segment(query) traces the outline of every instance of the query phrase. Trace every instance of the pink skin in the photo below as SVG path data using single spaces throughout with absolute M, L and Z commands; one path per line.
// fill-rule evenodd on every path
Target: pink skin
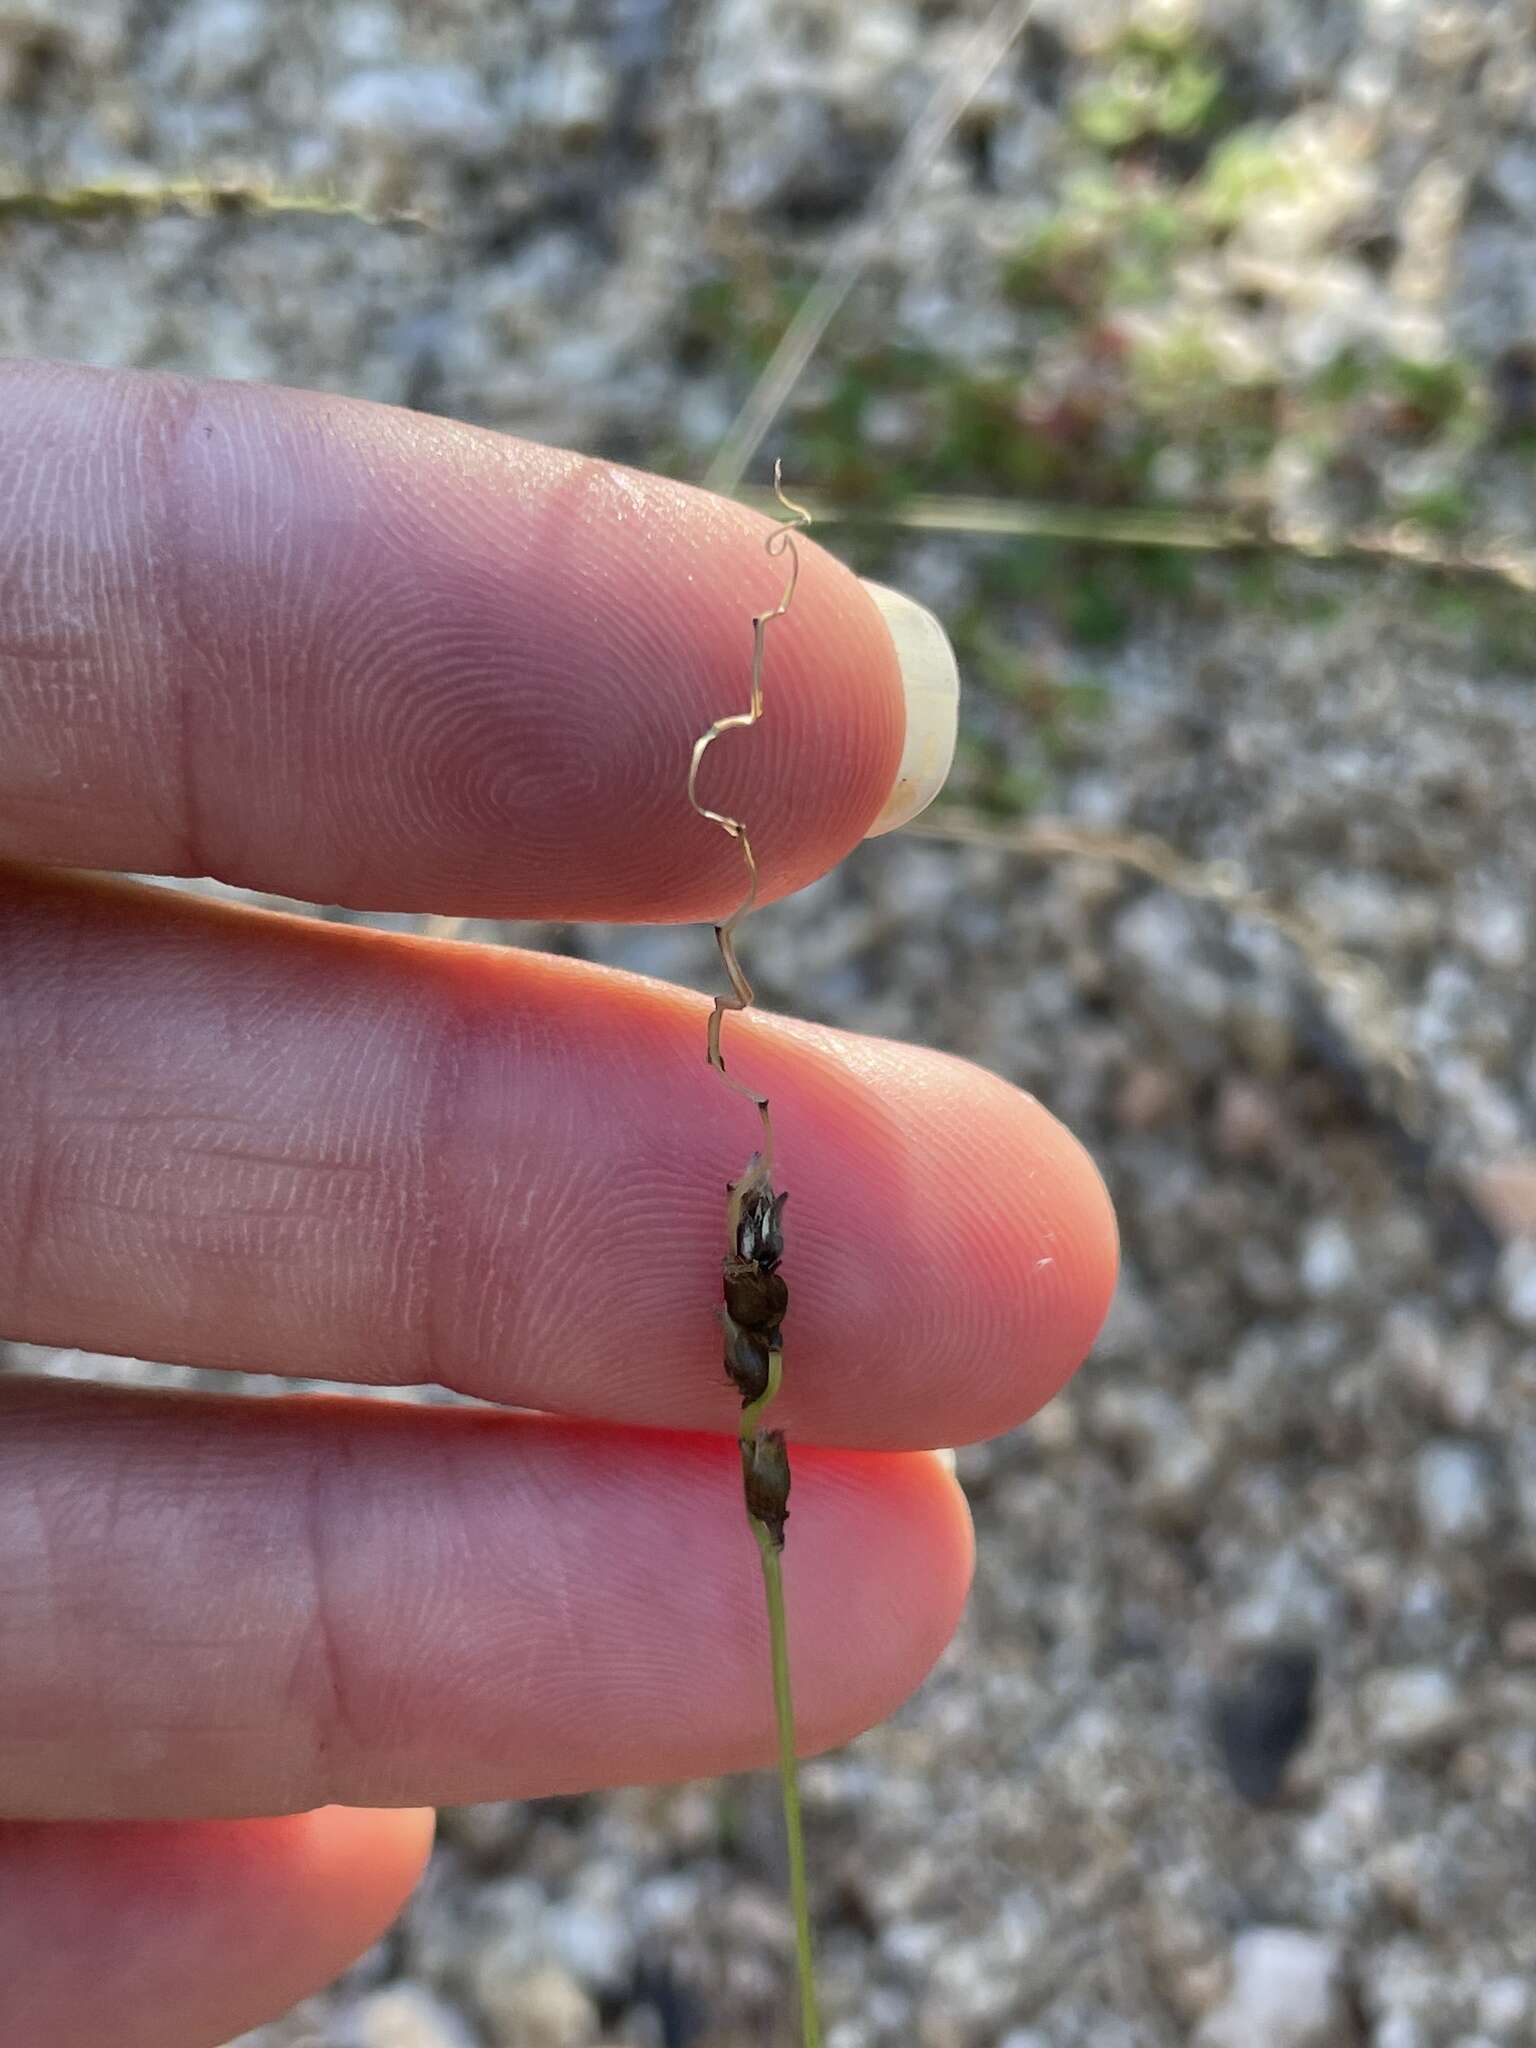
M 686 804 L 682 763 L 710 720 L 746 705 L 750 615 L 778 602 L 786 570 L 761 548 L 771 522 L 726 500 L 612 465 L 362 401 L 176 378 L 0 363 L 0 661 L 0 856 L 106 869 L 205 874 L 321 903 L 514 917 L 671 920 L 712 918 L 740 892 L 740 854 Z M 884 622 L 852 574 L 808 543 L 792 612 L 773 626 L 772 704 L 760 730 L 721 739 L 704 773 L 708 801 L 753 808 L 766 897 L 798 888 L 841 859 L 868 829 L 895 778 L 904 728 L 897 663 Z
M 419 1876 L 432 1840 L 431 1810 L 370 1811 L 329 1808 L 301 1815 L 259 1820 L 183 1823 L 0 1823 L 0 1899 L 4 1899 L 4 2039 L 24 2048 L 81 2048 L 82 2043 L 110 2043 L 112 2048 L 194 2048 L 227 2041 L 287 2007 L 342 1970 L 389 1926 Z
M 57 871 L 67 866 L 203 873 L 330 902 L 514 916 L 700 918 L 735 899 L 735 851 L 688 811 L 681 779 L 693 735 L 743 697 L 751 615 L 779 594 L 756 517 L 677 485 L 390 409 L 294 393 L 12 364 L 0 381 L 0 857 L 0 939 L 0 1333 L 197 1363 L 381 1384 L 431 1380 L 540 1415 L 388 1408 L 338 1399 L 242 1404 L 9 1383 L 0 1394 L 0 1814 L 0 2038 L 56 2048 L 87 2038 L 211 2048 L 331 1977 L 396 1911 L 426 1852 L 424 1805 L 753 1767 L 773 1751 L 761 1614 L 710 1300 L 724 1182 L 751 1141 L 750 1119 L 704 1070 L 701 999 L 589 966 L 305 924 Z M 1003 1430 L 1050 1397 L 1090 1345 L 1114 1285 L 1115 1233 L 1101 1184 L 1079 1147 L 1037 1103 L 943 1056 L 766 1018 L 732 1025 L 738 1057 L 773 1094 L 788 1207 L 791 1375 L 780 1413 L 797 1441 L 787 1571 L 804 1746 L 837 1743 L 884 1714 L 922 1677 L 954 1627 L 970 1572 L 970 1527 L 955 1483 L 922 1448 Z M 854 578 L 810 544 L 795 609 L 776 631 L 768 720 L 720 750 L 711 797 L 756 813 L 770 894 L 799 886 L 840 858 L 878 812 L 901 749 L 900 689 L 884 624 Z

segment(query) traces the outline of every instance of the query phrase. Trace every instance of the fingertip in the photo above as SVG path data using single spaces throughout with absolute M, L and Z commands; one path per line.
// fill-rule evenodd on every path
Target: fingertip
M 796 1670 L 805 1673 L 798 1745 L 808 1754 L 833 1748 L 885 1719 L 922 1684 L 950 1642 L 963 1612 L 974 1571 L 974 1535 L 968 1502 L 941 1453 L 797 1452 L 801 1525 L 785 1549 L 785 1569 Z
M 0 1829 L 0 2038 L 36 2048 L 77 2048 L 81 2041 L 110 2039 L 116 2048 L 208 2048 L 277 2015 L 342 1972 L 393 1920 L 419 1877 L 431 1844 L 431 1810 L 375 1811 L 333 1807 L 272 1818 L 184 1823 L 31 1823 Z
M 667 921 L 716 918 L 740 899 L 741 850 L 688 806 L 689 751 L 711 723 L 748 705 L 756 620 L 782 603 L 789 562 L 764 552 L 775 523 L 747 507 L 671 480 L 448 421 L 322 393 L 46 365 L 9 365 L 0 415 L 0 470 L 21 481 L 0 506 L 0 540 L 29 655 L 14 689 L 0 778 L 0 853 L 11 859 L 149 873 L 199 873 L 308 901 L 489 916 Z M 835 864 L 866 834 L 897 781 L 905 729 L 899 659 L 876 605 L 849 570 L 807 539 L 792 607 L 766 630 L 763 722 L 712 750 L 705 787 L 712 803 L 749 821 L 765 899 L 791 892 Z
M 780 1158 L 799 1205 L 792 1284 L 797 1342 L 837 1364 L 811 1382 L 785 1383 L 795 1428 L 819 1442 L 847 1441 L 845 1416 L 857 1416 L 858 1443 L 909 1450 L 981 1440 L 1015 1427 L 1055 1394 L 1085 1358 L 1108 1310 L 1118 1262 L 1114 1217 L 1104 1182 L 1080 1141 L 1036 1098 L 957 1056 L 776 1020 L 752 1047 L 753 1070 L 775 1095 Z
M 436 1815 L 434 1808 L 363 1808 L 331 1805 L 294 1817 L 285 1840 L 294 1888 L 345 1901 L 347 1913 L 360 1925 L 380 1933 L 393 1920 L 423 1875 L 435 1838 Z
M 979 1310 L 994 1332 L 977 1389 L 978 1407 L 965 1440 L 979 1440 L 1024 1423 L 1061 1390 L 1087 1357 L 1108 1313 L 1118 1274 L 1118 1230 L 1108 1190 L 1095 1162 L 1079 1139 L 1036 1098 L 974 1068 L 978 1087 L 992 1102 L 974 1104 L 983 1194 L 981 1240 L 974 1266 Z

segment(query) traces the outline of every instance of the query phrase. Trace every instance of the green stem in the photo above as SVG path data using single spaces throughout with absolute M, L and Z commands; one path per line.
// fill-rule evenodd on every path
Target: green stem
M 782 1350 L 775 1348 L 770 1351 L 768 1378 L 763 1393 L 754 1401 L 743 1406 L 740 1417 L 738 1434 L 741 1443 L 750 1443 L 756 1434 L 761 1416 L 779 1392 L 782 1381 Z
M 816 2002 L 805 1853 L 797 1770 L 794 1715 L 789 1670 L 787 1631 L 780 1552 L 767 1528 L 753 1518 L 751 1524 L 760 1552 L 770 1631 L 774 1697 L 779 1749 L 779 1769 L 788 1853 L 791 1902 L 793 1911 L 803 2048 L 820 2048 L 821 2034 Z
M 759 1549 L 768 1618 L 781 1793 L 785 1825 L 801 2014 L 802 2048 L 820 2048 L 821 2034 L 816 2002 L 805 1850 L 798 1781 L 793 1699 L 789 1663 L 787 1623 L 779 1547 L 768 1527 L 749 1512 L 748 1520 Z M 770 1352 L 768 1381 L 760 1397 L 742 1408 L 738 1434 L 744 1445 L 756 1439 L 760 1418 L 779 1392 L 782 1376 L 782 1352 L 776 1345 Z

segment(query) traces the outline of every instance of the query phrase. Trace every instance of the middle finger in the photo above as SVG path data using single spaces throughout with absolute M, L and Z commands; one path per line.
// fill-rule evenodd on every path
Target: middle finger
M 580 963 L 394 937 L 216 906 L 161 891 L 13 870 L 0 877 L 0 1101 L 14 1106 L 0 1124 L 0 1329 L 14 1337 L 196 1364 L 380 1383 L 434 1381 L 490 1399 L 625 1423 L 729 1430 L 735 1413 L 715 1323 L 725 1181 L 742 1170 L 756 1122 L 703 1065 L 705 1003 L 698 996 Z M 943 1056 L 774 1019 L 730 1022 L 732 1062 L 773 1096 L 781 1182 L 790 1192 L 785 1427 L 820 1443 L 896 1448 L 968 1441 L 1010 1427 L 1052 1394 L 1092 1342 L 1113 1285 L 1115 1239 L 1104 1189 L 1082 1149 L 1041 1106 L 990 1075 Z

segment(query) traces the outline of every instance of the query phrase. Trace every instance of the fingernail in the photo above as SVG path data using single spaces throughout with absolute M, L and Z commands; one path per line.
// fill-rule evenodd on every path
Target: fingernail
M 906 703 L 906 737 L 897 777 L 885 805 L 866 836 L 879 836 L 908 822 L 926 809 L 945 782 L 953 760 L 957 734 L 959 683 L 958 665 L 947 634 L 933 613 L 900 592 L 866 579 L 863 584 L 878 606 L 897 649 Z
M 957 1454 L 953 1448 L 942 1448 L 934 1450 L 931 1454 L 953 1477 L 957 1474 Z

